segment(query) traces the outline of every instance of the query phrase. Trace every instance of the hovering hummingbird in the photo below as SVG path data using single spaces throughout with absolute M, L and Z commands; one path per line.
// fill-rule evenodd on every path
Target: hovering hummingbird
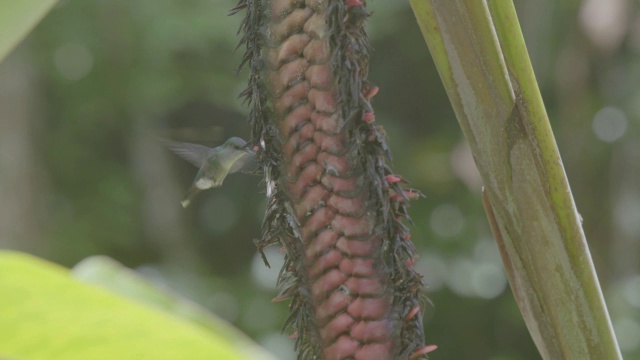
M 192 200 L 200 191 L 221 186 L 226 176 L 239 171 L 249 173 L 255 171 L 257 165 L 254 151 L 247 149 L 247 143 L 243 139 L 236 137 L 232 137 L 223 144 L 214 148 L 210 148 L 202 145 L 190 143 L 177 142 L 162 140 L 167 146 L 171 150 L 179 156 L 198 167 L 199 170 L 193 183 L 189 189 L 185 198 L 181 203 L 184 208 L 188 206 Z

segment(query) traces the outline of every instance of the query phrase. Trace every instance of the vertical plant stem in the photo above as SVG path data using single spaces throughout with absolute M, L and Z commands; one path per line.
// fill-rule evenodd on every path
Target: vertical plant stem
M 411 0 L 412 7 L 440 74 L 462 129 L 469 143 L 486 188 L 484 199 L 485 208 L 500 249 L 511 286 L 521 311 L 536 345 L 544 359 L 617 359 L 621 358 L 568 183 L 535 79 L 512 3 L 506 0 L 473 1 L 457 0 Z

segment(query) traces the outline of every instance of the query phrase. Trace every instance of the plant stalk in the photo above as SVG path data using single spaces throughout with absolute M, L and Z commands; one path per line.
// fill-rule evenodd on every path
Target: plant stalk
M 471 1 L 458 0 L 410 0 L 413 9 L 464 134 L 468 142 L 485 185 L 484 205 L 500 250 L 510 284 L 521 312 L 535 343 L 544 359 L 621 359 L 620 353 L 572 195 L 535 78 L 512 2 L 505 0 Z

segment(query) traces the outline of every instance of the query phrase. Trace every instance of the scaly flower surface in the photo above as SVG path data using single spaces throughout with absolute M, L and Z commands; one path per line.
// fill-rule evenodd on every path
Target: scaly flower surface
M 432 348 L 424 346 L 421 299 L 422 279 L 412 268 L 415 251 L 403 219 L 410 221 L 406 209 L 408 200 L 419 195 L 417 191 L 403 188 L 404 180 L 391 172 L 385 161 L 389 154 L 381 127 L 376 124 L 370 100 L 379 90 L 367 80 L 369 47 L 364 25 L 369 15 L 362 0 L 243 0 L 232 12 L 247 10 L 240 30 L 243 35 L 241 44 L 248 48 L 242 63 L 250 65 L 249 86 L 243 94 L 251 104 L 252 139 L 264 170 L 269 204 L 263 225 L 263 236 L 257 243 L 259 250 L 268 245 L 279 243 L 286 249 L 286 260 L 279 279 L 280 294 L 273 301 L 290 299 L 291 314 L 285 325 L 297 338 L 296 347 L 299 359 L 412 359 L 422 357 Z

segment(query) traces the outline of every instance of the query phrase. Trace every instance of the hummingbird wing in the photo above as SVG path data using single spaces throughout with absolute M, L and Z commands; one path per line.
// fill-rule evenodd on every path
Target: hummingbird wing
M 258 166 L 257 161 L 255 154 L 248 152 L 247 151 L 244 155 L 234 162 L 229 171 L 229 175 L 230 174 L 240 171 L 240 172 L 252 174 L 254 172 L 255 172 Z
M 163 140 L 163 143 L 178 156 L 191 163 L 199 169 L 207 158 L 209 153 L 213 149 L 202 145 L 190 143 L 177 142 L 171 141 Z

